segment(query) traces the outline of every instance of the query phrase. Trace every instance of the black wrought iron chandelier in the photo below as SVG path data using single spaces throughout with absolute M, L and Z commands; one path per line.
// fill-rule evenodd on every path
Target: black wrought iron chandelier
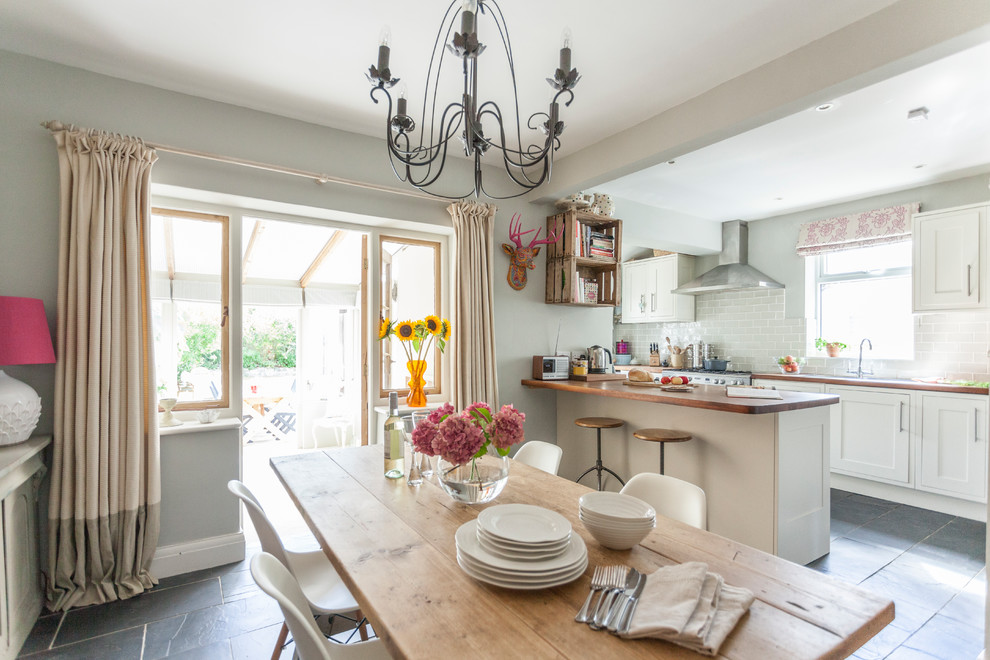
M 438 31 L 428 72 L 418 139 L 416 135 L 416 122 L 407 113 L 407 99 L 400 93 L 393 115 L 392 96 L 389 91 L 400 80 L 392 76 L 389 66 L 389 35 L 384 32 L 376 65 L 370 67 L 367 77 L 372 84 L 371 98 L 377 104 L 379 92 L 388 100 L 386 136 L 390 164 L 398 178 L 429 194 L 446 199 L 457 199 L 482 194 L 493 199 L 506 199 L 521 196 L 550 179 L 554 153 L 559 147 L 564 124 L 559 118 L 559 101 L 562 95 L 567 95 L 566 106 L 574 100 L 573 88 L 581 77 L 572 67 L 569 35 L 565 34 L 558 67 L 548 82 L 555 91 L 547 112 L 533 113 L 526 124 L 528 129 L 543 132 L 542 142 L 523 147 L 513 56 L 508 31 L 500 8 L 495 0 L 454 0 L 449 6 Z M 506 54 L 512 85 L 514 115 L 506 119 L 497 104 L 490 100 L 479 103 L 478 90 L 477 59 L 487 47 L 478 41 L 477 22 L 479 15 L 487 16 L 494 22 Z M 439 179 L 446 163 L 450 141 L 459 138 L 466 155 L 474 160 L 474 189 L 463 194 L 442 194 L 429 189 Z M 438 117 L 437 89 L 443 60 L 447 53 L 461 59 L 463 71 L 463 99 L 448 104 Z M 522 190 L 513 194 L 496 195 L 485 188 L 482 176 L 482 157 L 492 148 L 500 154 L 508 179 Z M 483 121 L 497 128 L 497 135 L 487 136 L 483 128 Z M 459 4 L 461 8 L 459 33 L 455 28 Z M 510 138 L 514 129 L 515 147 L 507 142 L 507 128 Z

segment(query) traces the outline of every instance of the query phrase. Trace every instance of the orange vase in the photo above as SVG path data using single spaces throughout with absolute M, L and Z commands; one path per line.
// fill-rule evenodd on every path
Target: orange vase
M 410 374 L 410 379 L 408 383 L 410 391 L 406 399 L 407 405 L 411 407 L 424 407 L 428 404 L 424 390 L 425 382 L 424 375 L 427 365 L 426 360 L 409 360 L 407 363 L 407 368 Z

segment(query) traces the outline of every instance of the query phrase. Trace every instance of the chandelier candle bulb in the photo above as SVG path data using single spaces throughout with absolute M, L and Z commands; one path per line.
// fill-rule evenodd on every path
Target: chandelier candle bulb
M 383 71 L 388 68 L 389 63 L 390 51 L 389 46 L 383 44 L 379 46 L 378 65 L 378 70 Z
M 464 34 L 471 34 L 475 32 L 475 15 L 470 7 L 470 3 L 465 3 L 464 9 L 461 15 L 461 32 Z
M 396 114 L 404 117 L 407 113 L 407 98 L 406 100 L 407 89 L 404 83 L 400 90 L 399 95 L 397 102 L 397 110 Z
M 572 37 L 570 29 L 565 29 L 562 36 L 562 46 L 560 50 L 560 61 L 559 68 L 566 74 L 570 72 L 571 68 L 571 43 Z

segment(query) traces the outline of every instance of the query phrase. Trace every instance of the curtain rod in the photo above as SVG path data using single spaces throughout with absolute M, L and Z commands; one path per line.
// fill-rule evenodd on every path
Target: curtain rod
M 141 140 L 149 148 L 178 155 L 209 160 L 311 179 L 320 184 L 332 183 L 380 192 L 406 196 L 429 201 L 443 202 L 447 201 L 422 192 L 363 182 L 325 174 L 238 158 L 177 147 Z M 65 125 L 55 120 L 42 122 L 41 126 L 51 131 L 66 130 L 78 130 L 86 132 L 103 132 L 96 129 L 84 129 L 71 125 Z

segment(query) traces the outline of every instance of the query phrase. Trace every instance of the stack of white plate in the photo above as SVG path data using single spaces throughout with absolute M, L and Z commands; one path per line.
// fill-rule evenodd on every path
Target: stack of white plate
M 584 525 L 603 546 L 614 549 L 628 549 L 638 544 L 655 526 L 656 511 L 649 504 L 632 496 L 611 492 L 593 492 L 583 495 L 579 500 L 579 515 Z
M 552 511 L 539 507 L 520 504 L 509 504 L 490 507 L 482 512 L 477 519 L 461 525 L 455 536 L 458 563 L 468 575 L 481 581 L 498 586 L 517 589 L 541 589 L 565 584 L 581 576 L 588 564 L 586 546 L 579 536 L 571 534 L 571 526 L 567 519 Z

